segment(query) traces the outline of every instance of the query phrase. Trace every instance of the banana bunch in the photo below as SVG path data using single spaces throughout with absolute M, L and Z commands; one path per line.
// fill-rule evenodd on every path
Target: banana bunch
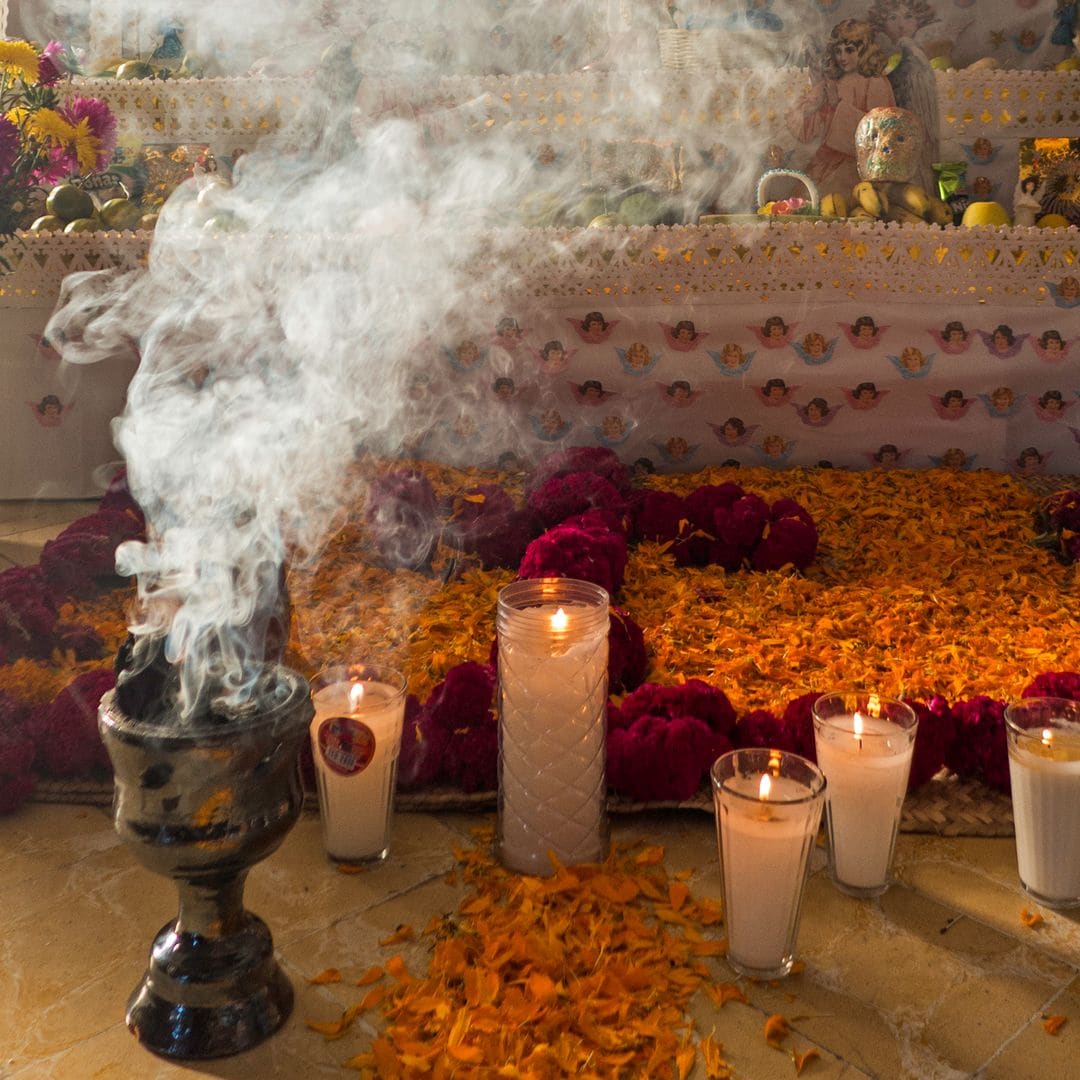
M 827 218 L 847 218 L 853 220 L 881 220 L 899 223 L 931 223 L 939 225 L 953 224 L 952 210 L 938 197 L 929 195 L 919 186 L 909 182 L 863 180 L 854 187 L 849 198 L 842 193 L 830 193 L 822 198 L 820 205 L 822 215 Z

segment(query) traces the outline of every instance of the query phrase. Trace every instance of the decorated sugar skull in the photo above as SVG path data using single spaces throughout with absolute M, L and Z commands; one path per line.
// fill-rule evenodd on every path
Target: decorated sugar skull
M 897 107 L 877 107 L 865 114 L 856 129 L 855 138 L 858 169 L 861 180 L 909 181 L 916 174 L 924 133 L 922 123 L 918 116 L 909 110 Z

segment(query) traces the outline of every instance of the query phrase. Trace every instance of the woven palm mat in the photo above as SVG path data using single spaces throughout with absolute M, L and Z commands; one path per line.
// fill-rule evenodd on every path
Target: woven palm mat
M 900 831 L 948 836 L 979 836 L 1002 837 L 1013 835 L 1012 807 L 1010 798 L 976 781 L 949 778 L 932 780 L 905 800 Z M 455 789 L 436 788 L 420 793 L 400 793 L 394 802 L 398 811 L 491 811 L 497 806 L 495 792 L 467 794 Z M 85 781 L 39 783 L 32 799 L 37 802 L 109 807 L 113 797 L 113 786 L 108 783 Z M 630 814 L 656 810 L 692 810 L 713 813 L 710 791 L 703 788 L 694 798 L 681 802 L 637 802 L 615 796 L 609 799 L 608 808 L 612 814 Z M 309 792 L 305 798 L 305 810 L 318 811 L 316 795 Z

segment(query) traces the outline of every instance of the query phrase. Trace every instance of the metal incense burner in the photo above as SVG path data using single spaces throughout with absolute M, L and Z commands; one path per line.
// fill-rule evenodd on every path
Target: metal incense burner
M 295 672 L 275 667 L 256 706 L 180 722 L 174 715 L 137 721 L 118 708 L 115 691 L 104 697 L 98 725 L 115 770 L 114 819 L 116 830 L 146 867 L 177 882 L 180 912 L 155 937 L 147 970 L 129 999 L 126 1022 L 146 1049 L 170 1059 L 214 1058 L 243 1052 L 280 1029 L 292 1010 L 293 988 L 274 956 L 271 933 L 263 921 L 243 908 L 243 888 L 249 868 L 276 850 L 299 816 L 302 800 L 297 757 L 312 714 L 307 682 Z

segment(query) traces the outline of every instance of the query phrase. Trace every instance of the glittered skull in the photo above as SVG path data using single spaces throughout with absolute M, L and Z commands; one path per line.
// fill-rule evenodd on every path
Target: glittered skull
M 924 134 L 922 122 L 913 112 L 897 107 L 877 107 L 865 114 L 856 129 L 855 138 L 859 176 L 864 180 L 910 181 L 917 171 Z

